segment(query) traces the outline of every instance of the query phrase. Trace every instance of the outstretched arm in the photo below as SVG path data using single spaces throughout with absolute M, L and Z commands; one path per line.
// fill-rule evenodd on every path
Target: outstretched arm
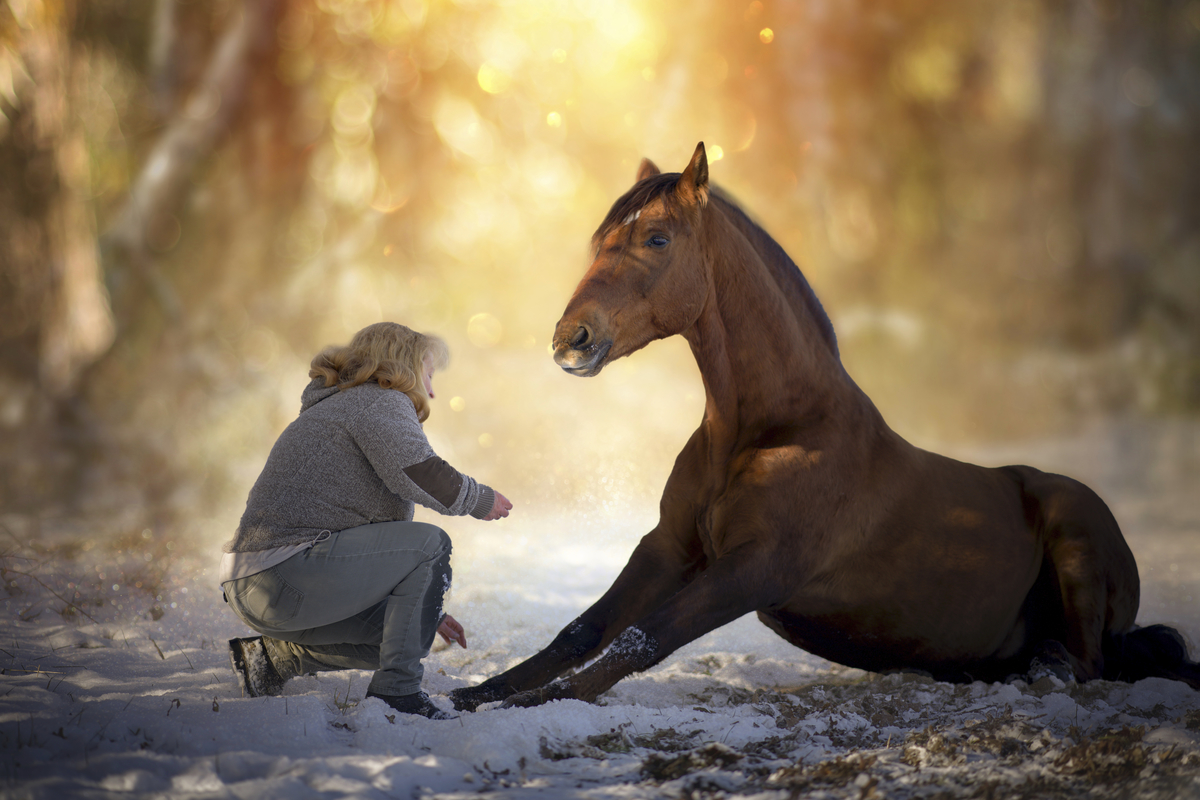
M 368 409 L 347 423 L 347 430 L 376 473 L 390 491 L 401 497 L 447 515 L 468 515 L 482 520 L 493 510 L 495 503 L 494 490 L 459 471 L 438 456 L 430 445 L 410 399 L 403 392 L 389 390 L 380 392 Z

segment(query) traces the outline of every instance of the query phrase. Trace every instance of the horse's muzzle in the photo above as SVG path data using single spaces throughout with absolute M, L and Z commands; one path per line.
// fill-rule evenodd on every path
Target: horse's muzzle
M 560 343 L 555 349 L 554 360 L 562 369 L 570 374 L 582 377 L 589 377 L 597 375 L 603 367 L 607 356 L 612 346 L 612 340 L 599 341 L 583 348 L 574 348 L 567 342 Z

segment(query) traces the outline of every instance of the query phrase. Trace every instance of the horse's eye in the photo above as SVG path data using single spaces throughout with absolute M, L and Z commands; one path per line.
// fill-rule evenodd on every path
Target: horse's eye
M 660 249 L 665 247 L 669 244 L 669 240 L 667 237 L 660 234 L 655 234 L 648 239 L 645 246 L 655 249 Z

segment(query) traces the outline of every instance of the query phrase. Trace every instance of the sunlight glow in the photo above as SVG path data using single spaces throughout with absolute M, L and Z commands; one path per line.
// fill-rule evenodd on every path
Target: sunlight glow
M 831 247 L 836 255 L 848 262 L 858 262 L 872 255 L 875 251 L 878 237 L 877 228 L 871 207 L 869 194 L 864 189 L 854 189 L 843 193 L 833 199 L 828 208 L 827 231 Z
M 774 31 L 768 27 L 762 29 L 759 33 L 759 38 L 762 43 L 769 44 L 774 40 Z
M 342 205 L 359 208 L 366 207 L 374 196 L 378 171 L 374 153 L 370 148 L 361 146 L 343 148 L 333 143 L 318 149 L 310 164 L 310 173 L 316 183 L 320 185 L 329 197 Z
M 477 75 L 477 82 L 482 89 L 490 94 L 500 94 L 510 87 L 512 83 L 512 77 L 492 62 L 485 62 L 479 69 Z
M 644 26 L 640 16 L 628 5 L 623 2 L 607 2 L 597 6 L 601 9 L 597 15 L 595 22 L 596 30 L 616 44 L 623 45 L 630 43 L 642 32 Z
M 503 327 L 500 321 L 492 314 L 484 312 L 476 314 L 469 319 L 467 327 L 467 335 L 472 344 L 481 348 L 489 348 L 499 344 L 503 335 Z
M 375 194 L 370 203 L 371 208 L 382 213 L 389 214 L 393 213 L 404 207 L 409 199 L 408 195 L 393 191 L 382 177 L 378 177 Z M 391 254 L 393 247 L 389 245 L 383 249 L 383 255 L 387 256 Z
M 1044 49 L 1041 21 L 1029 6 L 1011 10 L 995 33 L 996 50 L 995 67 L 995 110 L 1011 121 L 1024 121 L 1038 113 L 1043 98 L 1041 79 L 1041 55 Z
M 361 208 L 370 204 L 375 192 L 378 171 L 374 153 L 366 148 L 357 148 L 345 154 L 337 161 L 333 174 L 332 195 L 348 207 Z
M 468 101 L 458 97 L 448 95 L 442 97 L 435 108 L 433 120 L 436 129 L 441 138 L 456 151 L 477 161 L 488 161 L 492 158 L 495 145 L 490 125 L 481 119 L 473 105 Z
M 339 134 L 355 134 L 364 128 L 368 128 L 376 106 L 376 94 L 370 86 L 359 84 L 346 89 L 340 93 L 334 105 L 332 117 L 332 125 Z
M 527 149 L 520 159 L 520 171 L 533 192 L 539 196 L 552 198 L 554 202 L 567 199 L 573 195 L 577 189 L 579 169 L 573 160 L 559 150 L 536 145 Z
M 735 142 L 731 148 L 733 152 L 744 152 L 750 148 L 756 136 L 758 124 L 757 118 L 750 108 L 742 106 L 731 107 L 728 117 L 730 121 L 727 133 Z
M 944 101 L 956 95 L 961 83 L 963 66 L 957 47 L 957 38 L 954 29 L 947 27 L 932 30 L 908 49 L 897 64 L 894 80 L 897 86 L 915 98 L 935 102 Z

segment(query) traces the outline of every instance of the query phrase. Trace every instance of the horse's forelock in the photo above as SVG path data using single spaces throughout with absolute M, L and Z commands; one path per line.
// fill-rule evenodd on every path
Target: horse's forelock
M 636 217 L 639 212 L 654 200 L 660 197 L 671 197 L 680 177 L 680 173 L 660 173 L 639 182 L 614 203 L 594 235 L 594 240 L 601 241 L 611 230 L 623 226 Z

